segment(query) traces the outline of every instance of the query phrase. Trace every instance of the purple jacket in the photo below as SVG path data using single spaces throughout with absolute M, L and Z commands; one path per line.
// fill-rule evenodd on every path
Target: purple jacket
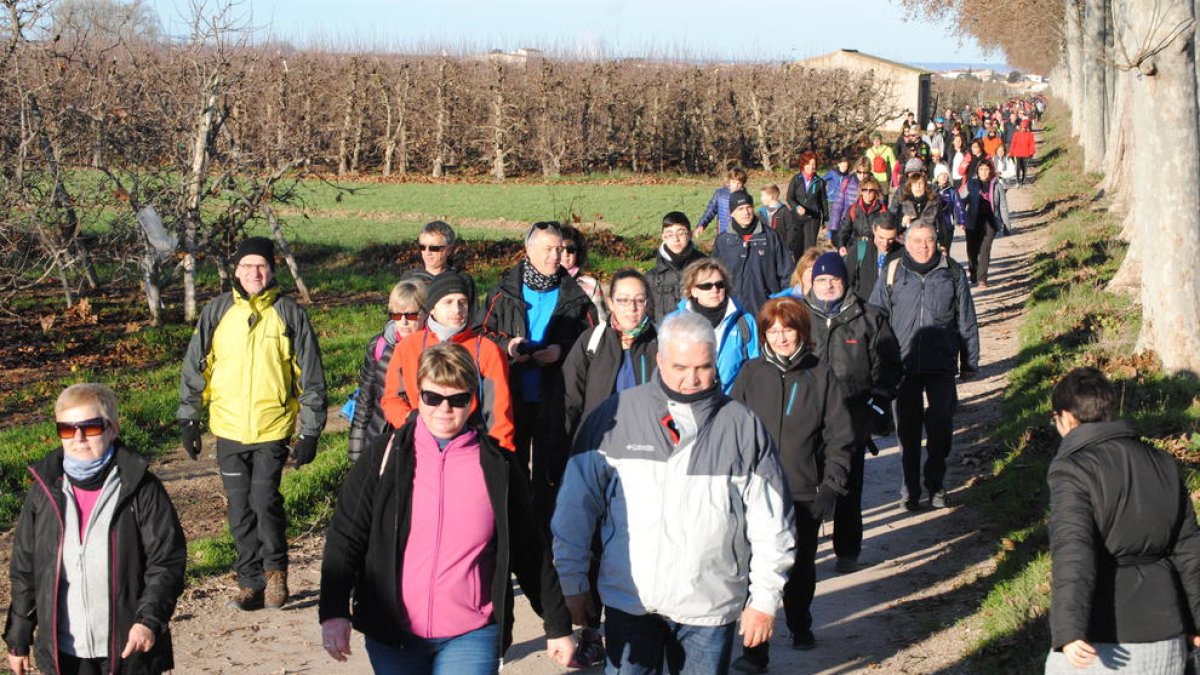
M 833 168 L 823 177 L 826 182 L 827 197 L 830 211 L 829 216 L 829 228 L 831 232 L 837 230 L 850 206 L 858 200 L 859 188 L 858 177 L 852 172 L 844 174 Z

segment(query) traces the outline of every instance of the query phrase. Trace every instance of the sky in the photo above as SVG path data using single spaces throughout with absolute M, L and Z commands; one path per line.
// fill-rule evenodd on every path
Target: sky
M 242 0 L 241 6 L 264 35 L 302 47 L 313 44 L 346 48 L 468 52 L 536 47 L 561 53 L 607 57 L 644 56 L 706 60 L 796 60 L 846 47 L 907 63 L 953 62 L 1000 63 L 1003 55 L 984 55 L 972 38 L 963 39 L 947 26 L 906 20 L 904 11 L 891 0 L 491 0 Z M 186 2 L 179 0 L 151 0 L 169 34 L 186 35 Z

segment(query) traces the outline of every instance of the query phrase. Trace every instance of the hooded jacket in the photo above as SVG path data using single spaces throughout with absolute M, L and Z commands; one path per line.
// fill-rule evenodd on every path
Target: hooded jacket
M 408 424 L 373 445 L 348 474 L 327 533 L 321 569 L 319 619 L 348 618 L 356 629 L 372 639 L 394 647 L 399 644 L 399 627 L 407 625 L 399 599 L 403 575 L 403 554 L 411 527 L 415 424 Z M 514 573 L 525 595 L 542 618 L 547 638 L 571 635 L 571 620 L 531 503 L 528 482 L 513 453 L 504 450 L 482 432 L 478 437 L 480 463 L 495 519 L 495 567 L 490 579 L 485 578 L 495 620 L 502 632 L 499 658 L 512 642 L 513 596 L 511 577 Z
M 394 328 L 390 320 L 384 330 L 369 341 L 360 372 L 353 417 L 351 421 L 348 445 L 348 456 L 352 462 L 356 461 L 372 440 L 390 432 L 391 428 L 388 423 L 381 405 L 388 367 L 396 346 Z
M 774 616 L 795 554 L 792 507 L 777 451 L 763 423 L 747 408 L 717 391 L 690 404 L 670 400 L 658 375 L 653 381 L 609 398 L 590 415 L 579 430 L 552 521 L 555 563 L 565 594 L 589 592 L 593 534 L 598 529 L 601 546 L 597 589 L 604 605 L 633 615 L 658 614 L 685 625 L 722 626 L 736 621 L 746 606 Z
M 657 326 L 667 315 L 675 310 L 680 298 L 682 278 L 682 271 L 689 263 L 708 257 L 691 245 L 686 249 L 678 262 L 672 263 L 666 256 L 663 249 L 665 245 L 660 245 L 658 251 L 654 268 L 646 274 L 650 295 L 651 305 L 647 311 Z
M 794 267 L 794 260 L 777 232 L 763 225 L 756 216 L 751 234 L 744 238 L 732 228 L 717 237 L 713 250 L 713 257 L 723 263 L 730 272 L 730 293 L 752 316 L 757 314 L 759 308 L 770 296 L 786 287 Z
M 858 445 L 854 425 L 841 388 L 831 370 L 811 352 L 797 357 L 789 367 L 783 368 L 763 356 L 748 363 L 740 372 L 731 397 L 742 403 L 759 417 L 777 445 L 792 500 L 798 502 L 813 502 L 819 489 L 845 495 L 852 454 Z
M 1050 506 L 1049 529 L 1052 572 L 1052 602 L 1049 616 L 1054 650 L 1076 640 L 1107 643 L 1143 643 L 1164 640 L 1195 631 L 1200 619 L 1200 533 L 1189 494 L 1174 458 L 1141 442 L 1127 421 L 1082 424 L 1065 436 L 1049 468 Z
M 717 340 L 717 365 L 718 375 L 724 392 L 728 394 L 731 390 L 744 363 L 759 356 L 760 348 L 757 324 L 754 317 L 742 309 L 734 299 L 730 298 L 725 316 L 715 329 Z M 695 311 L 690 300 L 681 300 L 676 311 Z
M 887 264 L 881 273 L 869 303 L 880 309 L 887 317 L 900 346 L 906 374 L 938 374 L 975 373 L 979 367 L 980 342 L 975 307 L 965 272 L 959 264 L 944 254 L 936 253 L 939 259 L 936 265 L 924 275 L 909 269 L 903 257 Z M 894 277 L 893 283 L 888 283 L 888 274 Z
M 117 441 L 113 461 L 120 477 L 120 490 L 109 526 L 110 584 L 109 618 L 107 654 L 113 671 L 129 675 L 156 674 L 174 668 L 170 623 L 179 595 L 183 592 L 187 552 L 184 534 L 173 506 L 159 479 L 149 472 L 147 461 Z M 58 633 L 65 517 L 63 451 L 60 447 L 29 468 L 33 481 L 17 521 L 10 562 L 11 598 L 3 637 L 9 649 L 20 655 L 28 655 L 32 645 L 39 670 L 50 675 L 60 673 Z M 142 623 L 154 633 L 156 639 L 150 651 L 120 658 L 133 624 Z
M 256 444 L 291 438 L 299 415 L 301 435 L 319 436 L 326 421 L 326 387 L 319 344 L 306 314 L 294 301 L 281 295 L 279 287 L 273 282 L 259 294 L 249 297 L 240 289 L 220 294 L 204 307 L 183 361 L 177 420 L 199 420 L 203 406 L 209 406 L 209 427 L 215 436 L 245 444 Z
M 576 342 L 564 364 L 565 406 L 565 427 L 568 439 L 572 439 L 579 424 L 601 403 L 613 395 L 625 351 L 622 347 L 621 336 L 617 330 L 606 324 L 589 329 Z M 658 345 L 655 327 L 651 324 L 637 337 L 629 348 L 636 384 L 641 385 L 650 381 L 657 368 Z

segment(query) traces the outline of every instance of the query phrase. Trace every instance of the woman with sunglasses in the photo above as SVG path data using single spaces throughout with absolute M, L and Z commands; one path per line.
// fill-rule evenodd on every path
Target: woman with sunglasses
M 396 429 L 410 421 L 419 392 L 417 373 L 420 355 L 433 345 L 444 342 L 460 344 L 467 349 L 482 377 L 478 410 L 483 429 L 506 449 L 515 450 L 513 408 L 510 392 L 508 359 L 496 343 L 474 331 L 469 325 L 470 311 L 467 286 L 462 279 L 452 275 L 443 275 L 429 284 L 425 306 L 428 316 L 424 328 L 403 339 L 396 347 L 395 356 L 387 367 L 381 405 L 388 423 Z
M 374 444 L 348 474 L 327 533 L 321 572 L 319 611 L 324 649 L 334 660 L 345 661 L 350 654 L 351 626 L 365 635 L 366 651 L 375 673 L 491 675 L 498 672 L 502 655 L 512 642 L 513 592 L 510 576 L 515 574 L 523 592 L 543 618 L 549 658 L 565 667 L 574 653 L 570 619 L 543 534 L 531 507 L 528 483 L 514 456 L 470 421 L 480 379 L 468 349 L 451 341 L 430 346 L 420 356 L 417 373 L 419 388 L 415 421 L 397 430 L 385 441 Z
M 716 259 L 706 258 L 691 263 L 684 269 L 682 287 L 683 293 L 677 311 L 693 312 L 705 318 L 713 326 L 717 339 L 717 370 L 723 390 L 728 395 L 743 364 L 759 355 L 759 340 L 758 331 L 752 315 L 745 311 L 729 294 L 729 274 L 725 265 Z
M 16 525 L 10 566 L 11 597 L 4 636 L 8 649 L 8 667 L 17 675 L 29 673 L 31 650 L 41 672 L 59 675 L 155 674 L 174 669 L 169 625 L 184 582 L 187 553 L 185 537 L 172 503 L 158 478 L 149 471 L 147 461 L 120 442 L 116 396 L 107 386 L 85 383 L 73 385 L 61 392 L 54 407 L 60 447 L 29 468 L 33 481 Z
M 562 225 L 563 247 L 561 262 L 562 266 L 594 304 L 601 323 L 607 320 L 607 311 L 603 287 L 594 277 L 582 273 L 588 262 L 588 249 L 586 240 L 581 232 L 572 225 Z
M 421 329 L 427 320 L 423 308 L 426 296 L 425 283 L 414 279 L 398 282 L 390 293 L 387 311 L 388 319 L 382 332 L 369 341 L 364 359 L 360 370 L 358 387 L 353 395 L 354 405 L 352 409 L 348 453 L 351 462 L 356 461 L 372 440 L 389 432 L 388 424 L 382 404 L 386 376 L 396 345 L 406 337 Z
M 892 217 L 885 204 L 882 190 L 878 181 L 872 177 L 868 177 L 860 183 L 859 198 L 847 211 L 833 239 L 841 255 L 845 256 L 850 247 L 860 239 L 871 237 L 875 222 L 880 219 L 891 219 Z

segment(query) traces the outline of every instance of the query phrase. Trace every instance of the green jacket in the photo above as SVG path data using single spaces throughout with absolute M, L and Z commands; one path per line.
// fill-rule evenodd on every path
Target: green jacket
M 301 435 L 318 435 L 326 421 L 326 386 L 318 341 L 306 314 L 292 299 L 280 295 L 279 287 L 272 285 L 256 296 L 247 297 L 240 291 L 222 293 L 205 306 L 189 345 L 182 370 L 178 419 L 198 420 L 203 406 L 209 406 L 211 431 L 217 437 L 248 444 L 290 439 L 299 413 Z

